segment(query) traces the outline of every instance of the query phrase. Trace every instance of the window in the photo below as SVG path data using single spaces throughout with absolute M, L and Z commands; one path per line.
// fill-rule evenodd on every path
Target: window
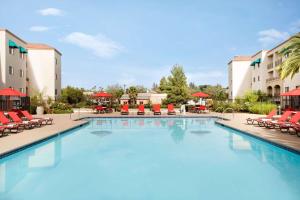
M 55 59 L 55 63 L 57 66 L 58 62 L 57 58 L 55 58 Z
M 260 81 L 260 76 L 258 76 L 257 80 Z
M 299 85 L 295 87 L 297 88 L 296 89 L 300 88 L 300 85 Z
M 12 66 L 9 66 L 9 70 L 7 71 L 9 71 L 9 75 L 13 75 L 14 71 Z
M 14 48 L 10 47 L 9 48 L 9 54 L 12 54 L 13 56 L 14 52 Z
M 260 67 L 260 63 L 258 63 L 258 69 Z
M 19 90 L 20 92 L 24 93 L 24 89 L 23 88 L 19 88 Z
M 24 76 L 24 72 L 21 68 L 19 72 L 21 73 L 19 74 L 21 78 Z
M 288 92 L 289 91 L 289 87 L 285 87 L 285 92 Z
M 253 82 L 255 82 L 255 76 L 253 79 Z
M 58 78 L 58 75 L 56 73 L 55 75 L 55 80 L 59 79 Z
M 55 95 L 57 95 L 57 89 L 55 89 Z
M 25 53 L 20 53 L 20 58 L 23 59 L 25 58 Z

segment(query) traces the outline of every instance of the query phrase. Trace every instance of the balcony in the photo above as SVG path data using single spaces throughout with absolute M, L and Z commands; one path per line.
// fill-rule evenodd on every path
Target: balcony
M 268 65 L 267 63 L 267 68 L 268 70 L 273 68 L 273 63 L 269 63 Z
M 281 64 L 282 63 L 282 59 L 279 59 L 275 61 L 275 66 L 277 66 Z
M 266 83 L 275 82 L 273 81 L 278 81 L 281 79 L 278 77 L 273 77 L 266 79 Z

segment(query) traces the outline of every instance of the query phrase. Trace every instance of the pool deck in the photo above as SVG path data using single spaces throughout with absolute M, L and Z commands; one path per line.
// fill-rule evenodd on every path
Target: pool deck
M 234 115 L 230 114 L 225 114 L 224 118 L 230 119 L 228 120 L 219 120 L 215 122 L 218 124 L 223 125 L 239 131 L 241 131 L 247 134 L 263 140 L 265 140 L 273 144 L 284 148 L 297 153 L 300 153 L 300 137 L 297 137 L 297 135 L 293 134 L 279 132 L 281 131 L 277 129 L 270 129 L 262 127 L 260 127 L 256 125 L 249 125 L 245 122 L 248 117 L 253 118 L 261 117 L 261 115 L 250 114 L 246 113 L 235 113 Z
M 54 124 L 28 130 L 23 131 L 19 133 L 12 133 L 7 136 L 0 137 L 0 159 L 3 157 L 21 149 L 25 148 L 31 145 L 47 139 L 60 134 L 66 131 L 88 123 L 84 118 L 97 117 L 122 117 L 126 118 L 137 117 L 174 117 L 174 115 L 167 115 L 164 110 L 161 115 L 154 115 L 150 112 L 148 112 L 144 115 L 135 115 L 136 111 L 130 111 L 130 115 L 120 115 L 120 113 L 102 114 L 94 114 L 82 112 L 79 113 L 67 114 L 45 115 L 41 117 L 52 117 L 54 120 Z M 261 139 L 266 140 L 274 144 L 295 152 L 300 153 L 300 137 L 288 134 L 284 134 L 277 130 L 263 128 L 256 126 L 246 124 L 246 117 L 258 117 L 261 115 L 246 114 L 242 113 L 228 114 L 212 113 L 200 114 L 186 113 L 186 115 L 177 114 L 175 117 L 220 117 L 225 119 L 216 120 L 216 123 L 238 130 L 242 131 L 248 134 Z

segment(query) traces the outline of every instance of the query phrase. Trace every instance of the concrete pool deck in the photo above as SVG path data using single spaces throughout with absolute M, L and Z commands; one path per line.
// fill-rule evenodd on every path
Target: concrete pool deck
M 162 115 L 154 115 L 150 112 L 146 111 L 146 115 L 136 115 L 136 111 L 131 110 L 129 115 L 120 115 L 120 113 L 100 114 L 96 114 L 81 112 L 79 113 L 67 114 L 45 115 L 41 117 L 52 117 L 54 120 L 54 124 L 28 130 L 18 133 L 12 133 L 7 136 L 0 137 L 0 158 L 5 156 L 18 150 L 39 142 L 51 137 L 58 135 L 66 131 L 88 123 L 84 118 L 99 117 L 122 117 L 126 118 L 137 117 L 164 117 L 162 118 L 170 117 L 174 117 L 174 115 L 167 115 L 163 109 L 162 111 Z M 258 117 L 261 115 L 245 114 L 246 113 L 225 114 L 215 113 L 214 112 L 202 114 L 186 113 L 186 115 L 177 114 L 175 117 L 217 117 L 227 119 L 225 120 L 218 119 L 216 123 L 238 130 L 245 132 L 250 135 L 266 140 L 272 143 L 290 150 L 300 153 L 300 138 L 294 135 L 284 134 L 277 130 L 263 128 L 246 124 L 246 118 L 250 117 L 253 118 Z

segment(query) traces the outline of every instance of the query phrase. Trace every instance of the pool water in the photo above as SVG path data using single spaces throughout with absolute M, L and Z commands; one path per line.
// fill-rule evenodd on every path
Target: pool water
M 215 124 L 214 119 L 206 118 L 152 118 L 112 119 L 107 118 L 103 119 L 92 119 L 88 125 L 72 130 L 65 134 L 4 158 L 0 160 L 0 200 L 91 200 L 110 199 L 135 200 L 148 199 L 185 200 L 204 199 L 215 200 L 219 199 L 242 200 L 300 200 L 300 155 L 285 150 L 230 129 Z

